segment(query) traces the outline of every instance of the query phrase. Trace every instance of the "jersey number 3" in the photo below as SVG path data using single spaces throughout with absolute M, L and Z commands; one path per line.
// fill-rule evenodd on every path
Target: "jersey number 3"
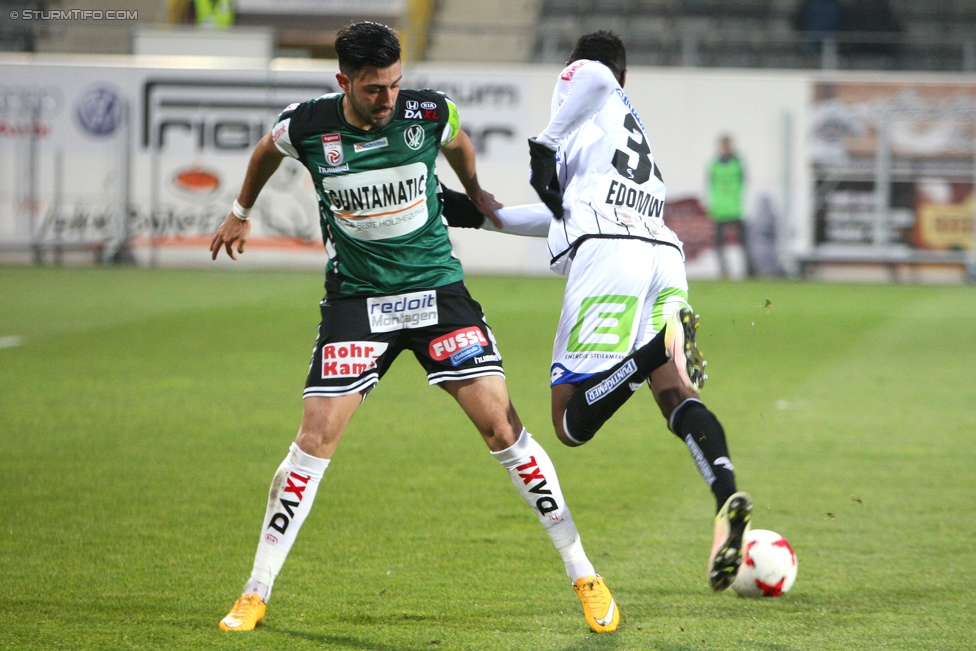
M 636 184 L 641 185 L 648 181 L 653 167 L 650 158 L 650 149 L 645 135 L 634 117 L 631 113 L 627 113 L 624 122 L 625 128 L 641 140 L 636 140 L 632 137 L 628 139 L 627 145 L 630 150 L 637 153 L 637 167 L 630 167 L 631 156 L 629 152 L 617 150 L 613 156 L 612 163 L 618 173 L 624 177 L 635 182 Z

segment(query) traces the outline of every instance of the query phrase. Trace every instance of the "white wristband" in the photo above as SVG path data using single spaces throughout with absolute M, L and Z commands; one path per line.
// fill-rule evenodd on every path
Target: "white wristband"
M 235 199 L 233 204 L 232 211 L 235 216 L 242 221 L 247 221 L 249 218 L 249 214 L 252 208 L 245 208 Z

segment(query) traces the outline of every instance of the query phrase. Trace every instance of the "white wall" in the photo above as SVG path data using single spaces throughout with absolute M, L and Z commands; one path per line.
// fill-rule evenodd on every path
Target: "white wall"
M 656 162 L 661 167 L 670 198 L 705 197 L 706 168 L 716 153 L 719 134 L 731 134 L 747 167 L 746 220 L 755 213 L 761 196 L 768 196 L 779 213 L 790 205 L 786 249 L 805 250 L 809 242 L 810 172 L 806 160 L 806 128 L 811 74 L 798 72 L 637 67 L 628 71 L 625 90 L 645 125 Z M 482 183 L 506 204 L 538 201 L 527 183 L 528 155 L 523 138 L 502 162 L 491 157 L 479 164 Z M 493 234 L 465 232 L 452 236 L 459 244 L 466 265 L 473 270 L 491 270 L 503 258 L 514 265 L 518 256 L 544 254 L 542 243 L 521 242 Z M 531 89 L 523 119 L 524 131 L 533 136 L 543 129 L 548 121 L 551 91 L 561 69 L 557 66 L 523 66 L 508 78 L 518 79 Z M 790 187 L 784 188 L 785 118 L 788 114 L 792 128 Z M 546 269 L 537 261 L 525 260 L 518 267 L 527 273 Z M 715 266 L 703 265 L 697 275 L 712 276 Z M 464 69 L 456 67 L 442 69 L 465 75 Z M 473 256 L 473 250 L 485 251 L 483 256 Z M 449 169 L 441 175 L 454 179 Z M 699 267 L 688 267 L 692 276 Z
M 642 117 L 656 158 L 665 176 L 669 197 L 676 198 L 693 195 L 704 199 L 707 166 L 717 152 L 717 139 L 722 134 L 730 134 L 746 166 L 748 198 L 746 204 L 747 217 L 755 211 L 758 198 L 765 193 L 775 197 L 777 209 L 783 205 L 784 153 L 784 115 L 791 115 L 793 128 L 792 166 L 795 218 L 807 214 L 809 177 L 805 151 L 805 126 L 808 107 L 810 75 L 806 73 L 733 70 L 642 68 L 629 73 L 626 90 Z
M 61 150 L 66 161 L 64 206 L 114 204 L 117 173 L 113 157 L 118 149 L 114 136 L 97 138 L 83 131 L 75 114 L 82 96 L 93 87 L 108 86 L 127 100 L 131 108 L 133 152 L 132 176 L 133 204 L 144 220 L 149 214 L 152 173 L 151 156 L 142 141 L 143 104 L 149 79 L 219 80 L 229 83 L 305 83 L 299 90 L 185 88 L 172 91 L 182 97 L 263 98 L 271 108 L 186 111 L 188 121 L 214 120 L 222 115 L 268 127 L 279 107 L 317 94 L 316 89 L 334 86 L 335 63 L 275 59 L 267 68 L 255 68 L 245 61 L 195 58 L 0 56 L 0 90 L 52 89 L 63 98 L 58 110 L 45 117 L 48 130 L 40 145 L 42 213 L 52 207 L 54 151 Z M 702 194 L 707 163 L 714 154 L 718 134 L 732 133 L 748 166 L 750 207 L 763 193 L 772 197 L 777 208 L 783 205 L 783 114 L 790 113 L 794 126 L 791 171 L 795 232 L 803 234 L 809 212 L 805 130 L 810 74 L 692 69 L 636 68 L 629 71 L 625 89 L 643 121 L 672 199 Z M 406 85 L 443 88 L 456 97 L 464 126 L 476 133 L 492 127 L 506 132 L 489 137 L 478 162 L 481 184 L 507 205 L 537 201 L 527 181 L 528 161 L 526 138 L 541 131 L 547 121 L 552 87 L 560 68 L 548 66 L 426 64 L 406 69 Z M 175 210 L 197 224 L 178 234 L 191 239 L 162 252 L 159 262 L 175 264 L 210 264 L 200 241 L 211 232 L 214 217 L 225 212 L 240 186 L 250 150 L 198 149 L 192 136 L 173 130 L 162 156 L 157 185 L 160 208 Z M 452 231 L 452 238 L 465 265 L 470 271 L 504 273 L 548 273 L 544 241 L 471 231 Z M 11 180 L 22 167 L 23 140 L 0 136 L 0 153 L 7 161 L 0 171 L 0 240 L 23 241 L 22 185 Z M 208 196 L 185 198 L 170 187 L 174 172 L 195 164 L 213 170 L 221 177 L 221 188 Z M 309 212 L 309 221 L 314 222 L 314 199 L 307 183 L 293 183 L 282 189 L 266 191 L 264 208 L 270 215 L 281 208 Z M 278 264 L 290 252 L 270 249 L 237 266 Z M 306 249 L 288 261 L 320 267 L 325 260 Z M 459 185 L 442 158 L 438 173 L 450 185 Z M 13 124 L 18 116 L 0 113 L 0 120 Z M 86 237 L 99 238 L 93 230 Z

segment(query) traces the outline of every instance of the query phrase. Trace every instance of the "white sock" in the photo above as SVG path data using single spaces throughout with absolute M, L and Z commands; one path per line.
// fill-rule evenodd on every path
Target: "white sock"
M 319 484 L 330 461 L 309 455 L 300 450 L 296 443 L 292 443 L 289 453 L 277 470 L 272 481 L 266 513 L 250 579 L 245 586 L 244 594 L 256 593 L 268 603 L 274 581 L 281 569 L 303 523 L 311 509 Z
M 536 513 L 562 558 L 569 578 L 574 582 L 581 577 L 595 575 L 595 571 L 584 551 L 569 509 L 564 500 L 553 464 L 542 447 L 523 429 L 517 442 L 509 448 L 492 454 L 508 471 L 515 487 Z

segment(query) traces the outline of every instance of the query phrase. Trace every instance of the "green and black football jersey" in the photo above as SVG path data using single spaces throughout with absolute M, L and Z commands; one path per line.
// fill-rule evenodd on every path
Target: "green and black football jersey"
M 460 127 L 456 107 L 444 94 L 429 90 L 400 90 L 392 121 L 382 128 L 365 131 L 350 125 L 343 117 L 340 92 L 286 107 L 272 129 L 273 140 L 281 152 L 301 161 L 311 173 L 318 195 L 322 236 L 331 256 L 326 271 L 326 286 L 329 294 L 393 294 L 414 289 L 439 287 L 463 279 L 462 268 L 451 247 L 446 228 L 442 221 L 435 167 L 438 148 L 454 139 Z

